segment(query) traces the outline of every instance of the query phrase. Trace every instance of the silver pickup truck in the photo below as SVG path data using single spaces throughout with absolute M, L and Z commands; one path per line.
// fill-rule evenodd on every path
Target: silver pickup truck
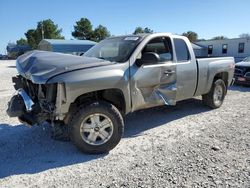
M 232 83 L 235 63 L 232 57 L 196 59 L 191 44 L 186 37 L 174 35 L 167 33 L 156 33 L 152 34 L 132 35 L 113 37 L 102 41 L 85 53 L 82 57 L 51 52 L 33 51 L 25 54 L 17 59 L 16 66 L 19 73 L 13 80 L 17 94 L 13 96 L 8 104 L 7 114 L 11 117 L 18 117 L 21 122 L 30 125 L 39 124 L 47 120 L 54 128 L 54 134 L 60 137 L 60 135 L 68 136 L 81 151 L 88 153 L 106 153 L 118 144 L 123 134 L 124 126 L 123 118 L 127 114 L 139 110 L 161 105 L 174 105 L 179 101 L 202 95 L 203 103 L 212 108 L 217 108 L 221 106 L 227 91 L 227 87 Z

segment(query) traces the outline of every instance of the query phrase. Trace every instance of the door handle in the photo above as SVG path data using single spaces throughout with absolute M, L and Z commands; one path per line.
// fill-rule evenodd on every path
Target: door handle
M 168 71 L 164 71 L 164 74 L 174 74 L 175 72 L 176 71 L 166 70 Z

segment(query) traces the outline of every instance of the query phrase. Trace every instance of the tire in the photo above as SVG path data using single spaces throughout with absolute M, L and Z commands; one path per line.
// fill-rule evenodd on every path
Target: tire
M 97 154 L 106 153 L 113 149 L 117 145 L 121 139 L 123 134 L 124 128 L 124 122 L 122 117 L 118 109 L 113 105 L 107 102 L 103 101 L 92 101 L 94 102 L 89 102 L 78 107 L 77 112 L 73 114 L 69 122 L 70 134 L 70 138 L 75 145 L 80 150 L 85 153 L 93 154 Z
M 225 96 L 227 92 L 227 89 L 225 83 L 222 79 L 218 79 L 214 81 L 210 90 L 208 94 L 202 95 L 202 99 L 204 104 L 214 109 L 219 108 L 223 103 Z

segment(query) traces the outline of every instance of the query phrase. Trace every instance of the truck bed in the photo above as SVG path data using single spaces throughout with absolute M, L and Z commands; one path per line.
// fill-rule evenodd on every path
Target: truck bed
M 211 85 L 213 77 L 216 73 L 216 71 L 218 72 L 221 70 L 227 70 L 229 71 L 228 80 L 232 78 L 233 77 L 234 69 L 229 65 L 234 65 L 234 58 L 232 57 L 212 57 L 208 58 L 198 58 L 196 59 L 197 65 L 198 74 L 197 81 L 197 88 L 195 94 L 195 96 L 201 95 L 208 92 L 211 87 Z

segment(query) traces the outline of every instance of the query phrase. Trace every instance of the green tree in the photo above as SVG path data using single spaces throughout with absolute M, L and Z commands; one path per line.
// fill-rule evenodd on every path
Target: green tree
M 27 39 L 28 44 L 32 47 L 30 48 L 34 48 L 33 49 L 37 48 L 38 43 L 36 41 L 36 37 L 37 39 L 36 34 L 36 30 L 34 29 L 29 29 L 25 34 L 25 35 Z
M 58 25 L 55 24 L 51 19 L 47 19 L 47 20 L 38 21 L 36 29 L 31 29 L 26 32 L 25 35 L 27 39 L 28 44 L 34 49 L 37 48 L 38 45 L 41 40 L 45 38 L 46 39 L 63 39 L 65 38 L 61 35 L 62 29 L 58 29 Z
M 98 42 L 108 37 L 110 37 L 110 33 L 107 28 L 101 25 L 100 25 L 93 31 L 93 35 L 91 39 L 94 41 Z
M 152 30 L 147 27 L 145 28 L 144 29 L 144 33 L 153 33 L 153 30 Z
M 135 31 L 132 33 L 135 34 L 144 33 L 144 31 L 142 27 L 136 27 Z
M 133 34 L 146 33 L 153 33 L 153 30 L 149 29 L 148 27 L 144 28 L 140 27 L 136 27 L 134 32 L 133 33 Z
M 91 40 L 93 36 L 93 31 L 91 22 L 86 18 L 81 18 L 80 20 L 76 22 L 76 25 L 74 25 L 74 31 L 72 32 L 72 36 L 75 38 L 82 40 Z
M 218 40 L 229 39 L 225 36 L 217 36 L 215 37 L 214 37 L 210 40 Z
M 51 19 L 46 19 L 48 20 L 45 20 L 38 22 L 36 30 L 37 40 L 38 38 L 39 42 L 43 39 L 63 39 L 65 38 L 61 35 L 62 29 L 58 29 L 58 25 L 54 23 Z
M 21 38 L 15 42 L 17 43 L 15 44 L 20 45 L 27 45 L 28 43 L 26 39 L 22 38 Z
M 198 40 L 198 34 L 196 32 L 190 31 L 186 31 L 188 32 L 184 32 L 182 35 L 186 37 L 191 41 L 189 42 L 193 42 Z

